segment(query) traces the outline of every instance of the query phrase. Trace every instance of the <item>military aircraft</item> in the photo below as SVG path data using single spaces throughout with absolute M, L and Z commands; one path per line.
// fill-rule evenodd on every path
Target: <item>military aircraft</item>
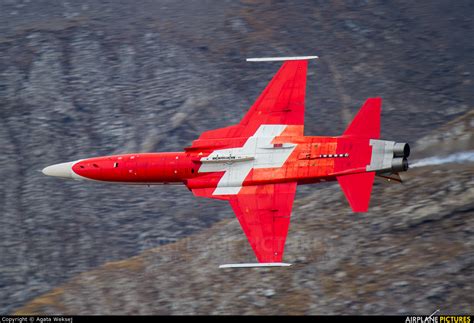
M 353 211 L 358 212 L 367 212 L 374 179 L 377 175 L 389 180 L 401 181 L 397 173 L 408 170 L 409 144 L 380 140 L 381 98 L 368 98 L 341 136 L 334 137 L 318 136 L 304 136 L 304 123 L 306 80 L 308 61 L 318 56 L 276 57 L 246 59 L 252 62 L 283 61 L 282 66 L 240 122 L 234 125 L 204 132 L 181 152 L 139 153 L 90 158 L 50 166 L 43 169 L 45 175 L 82 180 L 126 184 L 158 185 L 163 184 L 183 184 L 196 196 L 223 200 L 227 200 L 235 213 L 259 263 L 221 264 L 220 268 L 272 266 L 290 266 L 282 260 L 297 185 L 334 181 L 338 181 Z

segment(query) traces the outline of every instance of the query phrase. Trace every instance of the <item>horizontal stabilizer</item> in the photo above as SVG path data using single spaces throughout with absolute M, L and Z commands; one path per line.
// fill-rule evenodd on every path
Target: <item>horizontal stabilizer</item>
M 371 193 L 374 180 L 375 176 L 375 172 L 369 172 L 365 173 L 361 173 L 341 176 L 336 177 L 354 213 L 355 212 L 365 212 L 368 210 Z
M 246 61 L 249 62 L 261 62 L 278 61 L 282 61 L 299 60 L 303 60 L 316 59 L 319 57 L 317 56 L 296 56 L 292 57 L 272 57 L 252 58 L 247 58 Z
M 273 263 L 249 263 L 231 264 L 227 264 L 221 265 L 218 267 L 222 269 L 225 268 L 245 268 L 264 267 L 287 267 L 292 265 L 288 263 L 275 262 Z

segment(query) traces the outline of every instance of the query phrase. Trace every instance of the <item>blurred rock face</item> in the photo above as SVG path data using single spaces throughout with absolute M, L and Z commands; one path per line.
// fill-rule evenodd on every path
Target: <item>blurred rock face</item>
M 92 156 L 126 152 L 179 150 L 203 131 L 237 122 L 279 67 L 273 64 L 253 65 L 244 62 L 244 57 L 313 54 L 321 55 L 321 59 L 309 67 L 306 125 L 306 134 L 335 135 L 340 134 L 367 96 L 384 97 L 383 136 L 394 140 L 414 142 L 439 126 L 472 109 L 473 44 L 469 41 L 473 24 L 468 1 L 448 5 L 441 1 L 417 4 L 401 1 L 396 4 L 353 2 L 343 5 L 323 1 L 288 5 L 280 3 L 257 6 L 251 3 L 184 3 L 144 1 L 138 7 L 134 1 L 123 1 L 119 4 L 105 4 L 100 1 L 65 2 L 12 0 L 0 3 L 0 179 L 0 258 L 0 312 L 7 312 L 71 277 L 108 261 L 122 259 L 200 230 L 225 217 L 234 217 L 226 204 L 215 201 L 195 200 L 185 188 L 173 187 L 142 188 L 72 183 L 45 178 L 38 170 L 49 164 Z M 300 188 L 301 197 L 313 188 Z M 421 205 L 429 202 L 414 200 Z
M 186 188 L 153 188 L 88 185 L 53 180 L 49 181 L 39 172 L 44 166 L 61 161 L 75 160 L 84 157 L 136 151 L 178 150 L 187 145 L 198 133 L 194 122 L 203 121 L 207 128 L 212 128 L 216 121 L 206 119 L 204 110 L 208 105 L 219 106 L 207 93 L 217 82 L 201 64 L 197 65 L 177 47 L 161 40 L 158 34 L 151 32 L 141 35 L 132 43 L 121 43 L 110 40 L 87 27 L 70 29 L 60 33 L 36 31 L 24 34 L 25 38 L 3 44 L 3 59 L 14 63 L 2 66 L 0 88 L 2 100 L 0 142 L 3 151 L 0 159 L 2 183 L 1 220 L 0 226 L 2 263 L 0 279 L 0 289 L 5 288 L 2 307 L 7 312 L 13 305 L 51 287 L 70 275 L 98 265 L 105 261 L 133 255 L 139 251 L 205 227 L 221 217 L 218 207 L 205 218 L 197 216 L 187 219 L 190 214 L 208 207 L 212 202 L 195 203 Z M 230 91 L 219 89 L 221 99 L 229 95 Z M 170 212 L 169 218 L 162 215 Z
M 218 270 L 221 263 L 254 261 L 254 256 L 236 220 L 225 220 L 212 228 L 169 245 L 152 249 L 132 258 L 106 264 L 94 270 L 83 273 L 19 309 L 16 313 L 165 314 L 374 314 L 431 314 L 432 308 L 448 313 L 471 313 L 472 309 L 473 224 L 471 220 L 474 210 L 474 183 L 471 166 L 461 165 L 445 165 L 434 168 L 420 168 L 412 171 L 405 184 L 375 183 L 370 211 L 366 213 L 351 213 L 342 193 L 335 183 L 316 189 L 314 193 L 296 201 L 285 253 L 285 261 L 293 263 L 293 267 L 272 269 Z

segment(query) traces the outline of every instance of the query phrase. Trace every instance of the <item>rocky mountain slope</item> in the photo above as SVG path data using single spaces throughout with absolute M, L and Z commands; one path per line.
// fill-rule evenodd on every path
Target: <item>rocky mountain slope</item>
M 248 64 L 243 59 L 251 56 L 317 54 L 322 58 L 309 67 L 306 119 L 306 134 L 340 134 L 367 96 L 384 97 L 382 133 L 385 138 L 414 142 L 439 127 L 473 109 L 472 79 L 474 62 L 472 54 L 473 6 L 470 1 L 430 1 L 414 3 L 410 1 L 302 1 L 295 3 L 276 2 L 168 1 L 122 1 L 115 3 L 97 1 L 4 0 L 0 4 L 0 179 L 0 313 L 7 313 L 74 276 L 108 262 L 134 256 L 145 250 L 194 234 L 220 220 L 233 217 L 231 210 L 223 202 L 194 199 L 186 189 L 177 187 L 136 188 L 74 183 L 44 177 L 38 170 L 53 163 L 112 153 L 176 150 L 188 144 L 203 131 L 237 122 L 277 69 L 279 64 Z M 304 298 L 309 287 L 295 279 L 296 298 L 289 297 L 283 304 L 290 304 Z M 299 190 L 299 197 L 309 198 L 319 189 L 311 187 Z M 321 305 L 321 313 L 340 309 L 329 304 L 327 308 Z M 426 205 L 414 195 L 413 205 Z M 347 208 L 334 207 L 335 212 L 348 212 Z M 389 194 L 382 206 L 395 199 Z
M 374 186 L 370 212 L 363 214 L 352 214 L 337 184 L 300 187 L 293 212 L 285 259 L 294 264 L 291 268 L 218 270 L 217 265 L 228 262 L 254 262 L 254 256 L 236 219 L 226 219 L 199 234 L 191 235 L 174 243 L 151 249 L 131 258 L 105 264 L 94 270 L 82 273 L 18 309 L 15 314 L 82 314 L 363 314 L 429 314 L 437 308 L 443 313 L 473 313 L 474 252 L 472 235 L 474 230 L 474 166 L 472 162 L 446 163 L 424 167 L 416 167 L 403 174 L 404 183 L 400 185 L 379 181 Z M 461 146 L 467 151 L 473 151 L 472 134 L 473 113 L 469 112 L 426 136 L 433 147 L 444 147 L 448 139 L 451 148 Z M 426 146 L 416 145 L 415 150 L 422 152 L 429 148 L 424 140 L 420 140 Z M 457 133 L 458 146 L 455 137 L 441 134 Z
M 430 314 L 438 308 L 443 313 L 472 313 L 474 301 L 473 285 L 474 245 L 473 239 L 474 191 L 473 167 L 446 165 L 412 170 L 405 184 L 377 184 L 374 189 L 371 211 L 365 214 L 352 214 L 336 184 L 328 186 L 296 201 L 284 260 L 295 264 L 288 268 L 266 269 L 217 269 L 219 263 L 253 261 L 253 256 L 236 219 L 224 220 L 199 234 L 190 236 L 173 244 L 149 250 L 130 259 L 108 263 L 94 270 L 83 273 L 19 309 L 16 314 L 32 313 L 91 314 L 339 314 Z

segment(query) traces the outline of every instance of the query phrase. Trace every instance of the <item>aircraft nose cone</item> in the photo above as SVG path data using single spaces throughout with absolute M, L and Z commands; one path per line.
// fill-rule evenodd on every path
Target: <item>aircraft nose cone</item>
M 42 172 L 44 175 L 57 177 L 68 178 L 73 178 L 72 175 L 73 175 L 72 166 L 76 163 L 74 162 L 65 162 L 67 163 L 62 163 L 49 166 L 43 169 Z

